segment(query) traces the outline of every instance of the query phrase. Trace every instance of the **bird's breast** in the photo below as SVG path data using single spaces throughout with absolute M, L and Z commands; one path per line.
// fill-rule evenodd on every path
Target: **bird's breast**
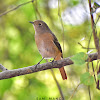
M 59 51 L 56 45 L 54 44 L 52 35 L 50 33 L 48 34 L 47 32 L 46 34 L 42 34 L 38 35 L 36 33 L 35 38 L 36 44 L 39 51 L 42 56 L 42 57 L 47 58 L 55 58 L 57 55 Z

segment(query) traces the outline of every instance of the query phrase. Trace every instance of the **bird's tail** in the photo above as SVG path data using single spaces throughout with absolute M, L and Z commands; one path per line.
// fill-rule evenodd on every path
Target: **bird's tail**
M 59 69 L 63 80 L 67 80 L 67 75 L 65 71 L 64 67 L 63 67 L 59 68 Z M 62 59 L 61 56 L 57 56 L 55 59 L 55 60 L 59 60 Z
M 60 67 L 62 68 L 59 68 L 61 75 L 63 79 L 63 80 L 67 80 L 67 75 L 65 71 L 64 67 Z

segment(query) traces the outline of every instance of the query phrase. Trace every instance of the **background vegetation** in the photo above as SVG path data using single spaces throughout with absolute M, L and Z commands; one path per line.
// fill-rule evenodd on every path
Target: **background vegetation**
M 10 12 L 3 16 L 3 12 L 8 11 L 21 4 L 30 1 L 28 0 L 1 0 L 0 3 L 0 12 L 2 16 L 0 16 L 0 63 L 10 70 L 11 69 L 15 69 L 29 66 L 37 64 L 41 58 L 41 56 L 39 53 L 34 40 L 34 30 L 33 26 L 29 23 L 29 21 L 33 21 L 39 19 L 40 19 L 46 22 L 50 28 L 57 37 L 63 49 L 63 52 L 64 58 L 67 57 L 77 54 L 75 53 L 83 52 L 87 53 L 87 49 L 83 49 L 82 47 L 83 46 L 88 48 L 88 42 L 89 42 L 92 31 L 91 26 L 90 16 L 88 4 L 88 0 L 58 0 L 45 0 L 36 0 L 20 6 L 18 9 L 18 7 L 11 12 Z M 52 74 L 50 70 L 46 70 L 44 71 L 39 72 L 32 74 L 26 75 L 0 81 L 0 100 L 52 100 L 56 100 L 56 98 L 60 98 L 60 94 L 56 84 L 52 76 Z M 82 64 L 84 65 L 77 65 L 65 66 L 66 71 L 68 76 L 68 80 L 67 81 L 63 81 L 60 75 L 59 70 L 55 69 L 54 70 L 55 76 L 59 83 L 63 93 L 65 100 L 68 100 L 72 95 L 76 87 L 78 87 L 76 91 L 72 100 L 89 100 L 89 94 L 88 87 L 82 84 L 78 86 L 80 82 L 80 76 L 87 71 L 87 64 Z M 100 92 L 96 87 L 95 83 L 93 83 L 90 87 L 91 96 L 92 100 L 99 100 L 100 98 Z M 97 28 L 97 32 L 100 33 L 100 22 L 98 19 L 98 22 L 96 26 Z M 95 48 L 95 46 L 93 40 L 93 35 L 90 43 L 90 47 Z M 95 12 L 94 14 L 95 18 L 95 22 L 97 20 L 99 12 Z M 92 74 L 92 72 L 91 63 L 89 63 L 90 69 L 89 69 Z M 91 53 L 96 52 L 96 50 L 92 49 Z M 79 46 L 78 42 L 82 44 L 82 46 Z M 41 63 L 45 63 L 45 60 L 41 62 Z M 99 0 L 96 1 L 100 4 Z M 96 60 L 95 62 L 94 60 L 94 66 L 95 64 Z

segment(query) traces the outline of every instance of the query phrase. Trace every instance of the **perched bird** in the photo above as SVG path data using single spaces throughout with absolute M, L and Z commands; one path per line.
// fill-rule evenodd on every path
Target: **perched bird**
M 40 20 L 37 20 L 33 22 L 29 22 L 33 24 L 35 31 L 35 41 L 38 49 L 40 53 L 44 59 L 53 58 L 55 59 L 53 60 L 59 60 L 63 58 L 62 50 L 60 45 L 56 37 L 52 32 L 45 22 Z M 67 77 L 66 73 L 64 69 L 64 67 L 60 67 L 62 68 L 59 68 L 61 75 L 63 79 L 63 80 L 67 79 Z

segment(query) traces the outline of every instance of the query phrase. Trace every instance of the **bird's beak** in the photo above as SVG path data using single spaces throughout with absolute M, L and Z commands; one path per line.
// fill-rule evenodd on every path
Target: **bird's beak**
M 34 23 L 34 22 L 29 21 L 29 23 L 35 24 Z

